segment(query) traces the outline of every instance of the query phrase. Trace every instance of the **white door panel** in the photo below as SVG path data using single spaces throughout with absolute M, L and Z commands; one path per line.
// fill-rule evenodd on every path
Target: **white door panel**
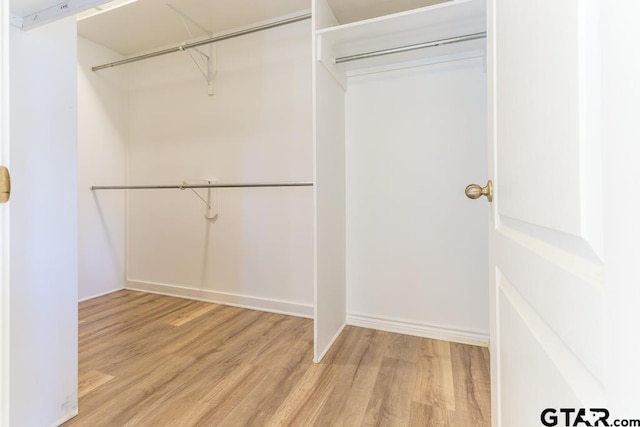
M 567 233 L 579 235 L 581 227 L 580 178 L 581 168 L 580 109 L 579 90 L 580 80 L 577 35 L 578 20 L 576 2 L 555 2 L 497 1 L 496 16 L 496 76 L 498 83 L 496 88 L 498 125 L 496 138 L 506 143 L 499 145 L 497 171 L 500 181 L 500 214 Z
M 494 316 L 492 332 L 494 393 L 494 421 L 496 425 L 539 425 L 541 411 L 548 407 L 586 407 L 603 404 L 606 360 L 602 224 L 602 178 L 600 164 L 599 80 L 596 18 L 594 1 L 550 1 L 494 0 L 491 4 L 490 66 L 494 79 L 489 91 L 494 115 L 493 128 L 496 195 L 493 214 L 492 255 L 495 283 L 492 296 Z
M 539 345 L 540 340 L 546 340 L 554 335 L 538 318 L 524 300 L 513 288 L 507 278 L 498 273 L 500 288 L 499 299 L 501 326 L 500 332 L 503 345 L 500 349 L 501 353 L 501 369 L 505 372 L 521 372 L 518 376 L 507 375 L 503 376 L 503 390 L 509 390 L 501 395 L 503 425 L 539 425 L 540 412 L 544 408 L 556 406 L 561 401 L 563 407 L 580 407 L 579 399 L 571 388 L 565 378 L 564 365 L 571 364 L 571 359 L 566 359 L 567 363 L 562 364 L 562 357 L 566 353 L 548 352 Z M 540 371 L 552 374 L 548 377 L 539 375 Z M 515 341 L 519 342 L 519 346 L 510 346 Z M 514 420 L 520 421 L 515 424 L 507 424 Z
M 535 239 L 531 234 L 524 233 L 516 229 L 502 225 L 495 233 L 496 255 L 496 263 L 504 277 L 513 278 L 512 287 L 549 326 L 570 351 L 576 354 L 579 360 L 599 379 L 603 379 L 604 353 L 604 315 L 602 281 L 602 273 L 598 265 L 543 241 Z

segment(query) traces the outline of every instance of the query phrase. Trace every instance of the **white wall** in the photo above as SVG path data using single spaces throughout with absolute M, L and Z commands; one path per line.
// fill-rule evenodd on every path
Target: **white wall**
M 93 185 L 124 185 L 126 177 L 126 148 L 128 133 L 128 89 L 126 85 L 127 72 L 125 68 L 117 68 L 101 72 L 91 72 L 91 66 L 120 59 L 119 54 L 79 36 L 78 41 L 78 183 L 79 211 L 78 215 L 79 241 L 79 278 L 78 295 L 81 300 L 124 288 L 125 282 L 125 195 L 123 191 L 109 191 L 93 192 L 88 189 Z
M 77 412 L 77 285 L 78 281 L 77 176 L 76 24 L 73 17 L 27 32 L 12 28 L 10 35 L 10 167 L 12 175 L 12 195 L 9 203 L 10 223 L 10 425 L 16 427 L 49 426 L 59 424 Z
M 206 82 L 187 54 L 175 54 L 131 64 L 130 125 L 128 180 L 130 184 L 177 184 L 186 179 L 217 179 L 223 182 L 312 181 L 312 126 L 310 51 L 310 22 L 305 21 L 217 43 L 218 72 L 215 81 L 215 96 L 207 97 Z M 311 187 L 293 188 L 219 189 L 219 216 L 214 222 L 203 218 L 204 205 L 191 191 L 165 190 L 129 192 L 128 197 L 128 287 L 311 316 L 313 300 L 313 208 Z
M 466 200 L 462 191 L 467 184 L 486 182 L 486 81 L 482 59 L 478 58 L 350 78 L 347 99 L 347 266 L 349 323 L 472 342 L 486 342 L 488 330 L 487 202 Z M 119 131 L 128 127 L 127 179 L 129 184 L 175 184 L 187 179 L 217 179 L 223 182 L 312 181 L 312 120 L 309 22 L 302 22 L 218 43 L 215 96 L 207 97 L 205 80 L 186 53 L 160 57 L 124 66 L 130 89 L 128 110 L 122 94 L 109 91 L 110 101 L 98 104 L 100 114 L 90 113 L 103 124 L 92 124 L 89 129 L 105 126 L 114 135 L 103 141 L 104 150 L 117 150 L 104 182 L 117 182 L 122 172 L 116 165 L 124 163 Z M 214 222 L 204 219 L 204 205 L 190 190 L 138 190 L 127 193 L 127 287 L 310 316 L 313 303 L 313 204 L 311 188 L 218 190 L 219 216 Z M 93 209 L 87 227 L 95 236 L 86 239 L 88 252 L 100 240 L 103 252 L 108 252 L 107 231 L 120 230 L 117 220 L 99 224 L 95 201 L 87 198 L 86 208 Z M 108 204 L 115 220 L 122 205 L 118 193 L 101 192 L 97 200 L 114 197 Z M 113 80 L 103 80 L 116 69 L 100 72 L 91 87 L 109 88 Z M 92 176 L 81 187 L 100 181 Z M 91 65 L 112 59 L 92 58 Z M 93 165 L 90 173 L 99 172 L 101 164 Z M 128 111 L 128 124 L 118 113 Z M 99 49 L 91 55 L 109 55 Z
M 347 94 L 347 289 L 348 322 L 354 324 L 468 342 L 487 342 L 489 325 L 487 234 L 488 205 L 485 199 L 471 201 L 464 196 L 464 187 L 471 183 L 485 184 L 487 178 L 486 135 L 486 80 L 482 58 L 470 59 L 350 78 Z

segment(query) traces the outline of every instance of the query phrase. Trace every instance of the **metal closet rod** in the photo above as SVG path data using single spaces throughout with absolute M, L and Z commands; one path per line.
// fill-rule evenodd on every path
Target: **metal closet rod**
M 241 36 L 281 26 L 312 18 L 312 13 L 305 14 L 270 23 L 257 26 L 222 35 L 191 43 L 183 43 L 182 45 L 153 52 L 105 64 L 92 67 L 92 71 L 97 71 L 155 57 L 181 51 Z
M 315 185 L 311 182 L 274 182 L 272 183 L 223 183 L 201 184 L 166 185 L 135 185 L 113 186 L 94 186 L 90 187 L 90 191 L 99 190 L 126 190 L 149 189 L 179 189 L 214 188 L 251 188 L 274 187 L 305 187 Z
M 461 36 L 443 39 L 421 43 L 400 47 L 386 49 L 358 54 L 335 58 L 335 62 L 336 64 L 375 57 L 398 53 L 410 51 L 432 47 L 479 39 L 486 37 L 486 32 L 480 32 Z

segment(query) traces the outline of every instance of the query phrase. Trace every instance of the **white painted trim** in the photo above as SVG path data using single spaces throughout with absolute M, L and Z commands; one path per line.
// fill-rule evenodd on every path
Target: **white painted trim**
M 322 38 L 319 35 L 316 40 L 316 48 L 317 56 L 316 60 L 320 62 L 344 90 L 347 91 L 347 81 L 345 71 L 337 66 L 333 57 L 333 48 L 328 40 Z
M 9 426 L 10 398 L 10 316 L 9 247 L 9 210 L 6 206 L 1 208 L 2 212 L 0 216 L 0 426 Z M 5 166 L 10 167 L 9 160 L 9 73 L 10 68 L 9 59 L 9 27 L 7 18 L 9 15 L 9 0 L 0 0 L 0 159 Z
M 108 2 L 103 4 L 103 6 L 99 10 L 94 7 L 93 10 L 88 9 L 83 12 L 79 13 L 77 16 L 78 21 L 80 21 L 103 13 L 115 10 L 115 9 L 126 6 L 139 0 L 121 0 L 117 2 L 114 0 L 108 0 Z
M 215 303 L 249 309 L 275 313 L 307 318 L 313 318 L 313 306 L 299 303 L 258 297 L 206 290 L 174 285 L 127 280 L 125 289 L 178 297 L 195 300 Z
M 12 26 L 22 29 L 24 20 L 21 16 L 11 13 L 9 16 L 9 21 Z
M 110 0 L 67 0 L 53 6 L 27 15 L 22 18 L 22 24 L 19 28 L 27 30 L 68 17 L 100 5 L 107 3 Z
M 313 360 L 314 363 L 320 363 L 327 353 L 332 347 L 335 342 L 341 334 L 348 323 L 344 323 L 338 330 L 334 336 L 324 350 L 320 353 L 318 357 Z
M 79 303 L 82 302 L 97 298 L 103 296 L 107 295 L 120 291 L 125 290 L 125 287 L 121 287 L 121 288 L 116 289 L 105 292 L 91 296 L 81 299 L 78 300 Z
M 51 423 L 51 427 L 57 427 L 77 416 L 79 412 L 76 408 L 73 412 L 61 418 L 59 421 L 52 424 Z
M 347 313 L 347 324 L 354 326 L 420 337 L 460 343 L 486 347 L 489 345 L 489 336 L 488 332 L 471 331 L 444 327 L 439 325 L 431 325 L 396 319 L 352 313 Z

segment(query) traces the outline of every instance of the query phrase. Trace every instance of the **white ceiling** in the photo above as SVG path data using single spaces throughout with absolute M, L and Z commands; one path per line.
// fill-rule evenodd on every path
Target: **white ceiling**
M 169 4 L 213 33 L 220 33 L 298 12 L 307 11 L 311 8 L 311 0 L 119 0 L 110 7 L 108 4 L 102 7 L 103 12 L 89 16 L 92 12 L 81 15 L 78 24 L 78 34 L 124 55 L 130 55 L 184 42 L 190 39 L 207 36 L 196 25 L 188 24 L 188 30 L 179 14 L 166 5 Z M 327 0 L 338 20 L 342 24 L 431 5 L 447 0 Z M 53 3 L 61 0 L 13 0 L 17 2 L 27 2 L 40 4 Z

